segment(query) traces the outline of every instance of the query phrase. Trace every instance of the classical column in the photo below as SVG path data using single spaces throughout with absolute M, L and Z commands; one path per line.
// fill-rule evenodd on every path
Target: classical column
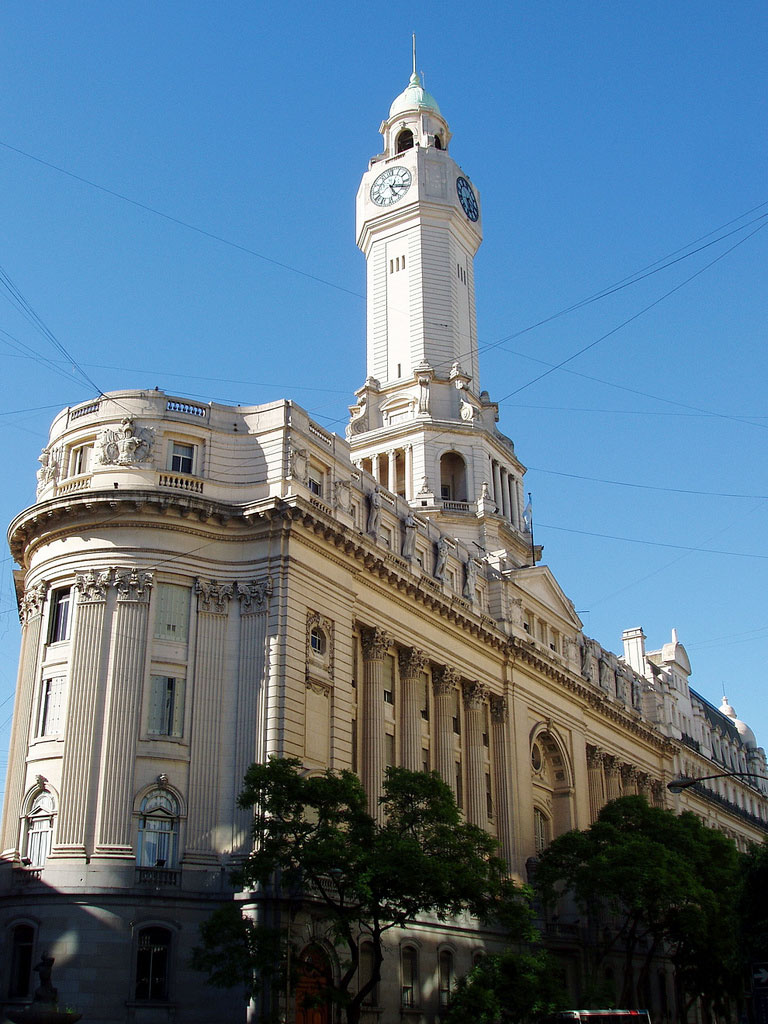
M 384 661 L 387 656 L 391 641 L 384 631 L 377 627 L 363 630 L 361 635 L 363 659 L 362 740 L 362 782 L 368 797 L 369 812 L 378 822 L 383 822 L 383 813 L 380 802 L 383 791 L 383 781 L 386 759 L 384 709 Z
M 501 477 L 501 498 L 502 512 L 505 518 L 511 519 L 509 503 L 508 474 L 506 470 L 502 467 L 500 471 Z
M 388 480 L 387 487 L 390 492 L 396 493 L 396 450 L 392 449 L 387 452 L 388 460 Z
M 653 807 L 663 808 L 666 806 L 665 795 L 666 790 L 663 784 L 660 780 L 652 780 L 650 785 L 651 791 L 651 802 Z
M 401 739 L 402 767 L 412 771 L 422 770 L 421 717 L 423 689 L 423 675 L 427 660 L 425 653 L 413 648 L 405 648 L 400 651 L 399 658 L 401 689 Z
M 94 808 L 94 780 L 96 775 L 94 761 L 99 756 L 98 739 L 101 734 L 101 710 L 98 696 L 105 644 L 105 616 L 108 590 L 112 574 L 110 569 L 99 571 L 91 569 L 87 574 L 77 575 L 75 585 L 77 595 L 66 718 L 61 787 L 61 807 L 57 836 L 51 857 L 85 856 L 88 831 Z
M 408 444 L 405 448 L 405 497 L 407 501 L 413 500 L 413 444 Z
M 511 871 L 513 867 L 514 855 L 510 790 L 509 785 L 507 742 L 508 702 L 504 696 L 490 695 L 490 713 L 492 726 L 494 771 L 495 779 L 495 814 L 497 833 L 502 855 Z
M 272 580 L 268 579 L 236 584 L 236 595 L 239 601 L 241 619 L 235 748 L 234 753 L 234 788 L 232 796 L 235 806 L 233 850 L 248 853 L 253 810 L 236 807 L 237 798 L 242 790 L 245 773 L 252 763 L 264 761 L 266 756 L 264 741 L 264 676 L 266 664 L 266 641 L 269 605 L 269 597 L 272 591 Z
M 379 454 L 377 453 L 371 456 L 371 471 L 373 476 L 377 483 L 380 483 L 380 463 Z
M 198 604 L 194 686 L 190 688 L 193 706 L 190 754 L 187 839 L 184 863 L 218 864 L 219 854 L 216 844 L 216 829 L 219 819 L 218 797 L 219 783 L 219 766 L 221 758 L 220 725 L 229 605 L 234 589 L 233 584 L 222 584 L 215 580 L 205 581 L 197 578 L 195 586 Z
M 456 797 L 456 780 L 453 733 L 453 721 L 456 687 L 458 683 L 458 675 L 454 669 L 446 666 L 437 666 L 432 673 L 434 702 L 434 767 Z
M 627 764 L 623 764 L 620 768 L 622 784 L 622 795 L 637 795 L 638 791 L 637 784 L 637 772 L 634 766 Z
M 594 822 L 606 801 L 605 792 L 605 782 L 603 771 L 604 753 L 595 747 L 588 744 L 587 752 L 588 786 L 591 822 Z
M 509 495 L 510 517 L 511 522 L 516 526 L 519 526 L 518 509 L 517 504 L 517 488 L 515 478 L 510 474 L 508 477 Z
M 651 781 L 648 773 L 637 771 L 637 787 L 638 795 L 643 796 L 650 804 L 651 800 Z
M 33 707 L 39 665 L 41 627 L 47 584 L 40 583 L 24 591 L 19 613 L 22 626 L 22 641 L 14 709 L 13 725 L 10 741 L 5 800 L 0 845 L 5 857 L 16 860 L 19 855 L 20 821 L 24 808 L 26 756 L 32 727 Z
M 502 512 L 501 485 L 500 467 L 498 461 L 493 460 L 492 465 L 494 497 L 498 512 Z
M 114 583 L 117 594 L 114 618 L 113 641 L 107 680 L 107 703 L 97 806 L 96 855 L 133 857 L 131 842 L 132 810 L 136 748 L 140 727 L 141 700 L 145 669 L 150 591 L 152 586 L 152 573 L 134 569 L 116 570 Z
M 483 741 L 485 704 L 488 696 L 488 688 L 478 681 L 463 683 L 462 692 L 465 711 L 465 725 L 464 749 L 467 766 L 467 788 L 466 803 L 467 817 L 470 822 L 482 828 L 487 828 L 487 811 L 484 746 Z
M 621 797 L 619 763 L 617 756 L 605 754 L 603 760 L 605 779 L 606 800 L 609 802 Z

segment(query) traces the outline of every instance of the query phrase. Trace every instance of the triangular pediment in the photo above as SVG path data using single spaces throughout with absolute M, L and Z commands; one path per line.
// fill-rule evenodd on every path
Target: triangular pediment
M 519 590 L 549 612 L 553 616 L 568 623 L 574 629 L 581 630 L 583 625 L 575 610 L 574 605 L 566 595 L 547 566 L 537 566 L 511 570 L 505 575 Z

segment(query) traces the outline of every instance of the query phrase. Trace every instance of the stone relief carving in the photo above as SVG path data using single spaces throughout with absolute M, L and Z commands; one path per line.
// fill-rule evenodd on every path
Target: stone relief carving
M 289 475 L 304 484 L 307 480 L 308 462 L 308 458 L 306 449 L 300 448 L 290 445 L 288 450 L 289 466 Z
M 197 577 L 195 584 L 195 591 L 201 598 L 201 607 L 203 611 L 219 614 L 226 614 L 228 610 L 228 602 L 233 597 L 234 589 L 234 584 L 221 584 L 216 580 L 204 581 Z
M 90 569 L 87 573 L 76 575 L 75 587 L 78 591 L 80 604 L 106 600 L 107 591 L 112 579 L 112 568 L 103 570 Z
M 436 547 L 436 557 L 434 573 L 434 578 L 444 582 L 446 575 L 448 555 L 450 550 L 450 545 L 446 537 L 441 537 L 438 541 Z
M 363 629 L 361 637 L 364 660 L 383 660 L 387 654 L 391 643 L 391 639 L 386 632 L 378 627 Z
M 579 642 L 581 659 L 581 675 L 588 681 L 592 681 L 593 677 L 592 654 L 592 642 L 586 637 L 582 637 Z
M 381 489 L 378 485 L 368 494 L 368 506 L 367 533 L 376 539 L 378 533 L 382 504 Z
M 37 495 L 50 483 L 54 482 L 58 479 L 60 472 L 60 465 L 62 453 L 62 449 L 58 448 L 52 449 L 44 446 L 38 459 L 42 467 L 37 472 Z
M 480 710 L 488 696 L 488 687 L 476 680 L 464 682 L 462 686 L 462 696 L 465 707 L 469 710 Z
M 347 438 L 357 434 L 363 433 L 369 429 L 369 419 L 367 395 L 364 393 L 359 396 L 356 406 L 349 406 L 350 416 L 350 421 L 347 425 L 346 430 L 346 434 Z
M 344 512 L 349 512 L 351 508 L 352 491 L 350 481 L 344 480 L 338 480 L 333 483 L 334 498 L 335 506 Z
M 479 567 L 476 559 L 470 557 L 465 564 L 465 578 L 463 590 L 463 596 L 471 601 L 475 601 L 475 592 L 476 588 L 478 571 Z
M 42 613 L 44 601 L 48 588 L 48 584 L 44 582 L 39 583 L 26 589 L 21 599 L 19 610 L 19 615 L 22 626 L 30 619 Z
M 463 421 L 468 422 L 474 421 L 477 415 L 477 409 L 471 402 L 464 399 L 465 398 L 460 398 L 460 416 Z
M 306 629 L 306 650 L 307 658 L 306 673 L 309 678 L 310 669 L 320 668 L 328 677 L 333 678 L 335 646 L 334 639 L 334 624 L 332 620 L 313 611 L 308 613 Z M 325 638 L 325 645 L 322 651 L 314 650 L 312 643 L 312 631 L 319 628 Z
M 430 389 L 431 377 L 428 375 L 418 375 L 419 391 L 417 409 L 418 414 L 430 414 Z
M 426 667 L 428 660 L 426 653 L 415 648 L 401 648 L 398 655 L 400 671 L 402 676 L 416 676 L 423 672 Z
M 436 697 L 442 696 L 450 693 L 454 691 L 459 681 L 459 676 L 457 671 L 449 666 L 436 666 L 433 670 L 432 674 L 433 692 Z
M 154 429 L 145 427 L 137 427 L 132 417 L 124 417 L 118 429 L 106 428 L 99 434 L 96 461 L 103 465 L 113 465 L 128 466 L 151 462 L 151 454 L 154 441 Z
M 505 697 L 497 695 L 490 695 L 490 708 L 491 718 L 494 724 L 505 724 L 508 720 L 508 702 Z
M 154 573 L 133 569 L 116 569 L 114 582 L 118 595 L 118 601 L 131 601 L 141 603 L 148 603 Z
M 402 557 L 410 562 L 414 558 L 417 530 L 417 525 L 416 520 L 413 514 L 409 512 L 402 521 L 403 530 Z
M 267 578 L 261 581 L 253 580 L 244 584 L 240 582 L 235 583 L 236 595 L 240 603 L 242 613 L 263 611 L 266 607 L 268 598 L 271 594 L 273 589 L 273 582 L 271 578 Z

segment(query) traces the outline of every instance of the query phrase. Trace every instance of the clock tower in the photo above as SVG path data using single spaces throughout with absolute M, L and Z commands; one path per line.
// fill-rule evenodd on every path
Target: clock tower
M 480 388 L 473 260 L 482 240 L 482 211 L 478 191 L 467 173 L 453 160 L 449 148 L 452 133 L 434 97 L 426 91 L 414 65 L 407 87 L 395 99 L 379 129 L 384 141 L 383 152 L 370 160 L 356 197 L 356 239 L 367 260 L 367 380 L 357 392 L 347 433 L 356 461 L 373 475 L 382 487 L 405 498 L 414 509 L 451 524 L 454 534 L 486 551 L 503 549 L 515 564 L 530 563 L 530 538 L 523 525 L 523 467 L 515 457 L 513 444 L 496 429 L 497 407 Z

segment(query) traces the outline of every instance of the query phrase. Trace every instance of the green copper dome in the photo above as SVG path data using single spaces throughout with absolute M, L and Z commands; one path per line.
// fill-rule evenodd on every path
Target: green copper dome
M 418 74 L 414 71 L 411 76 L 409 83 L 405 90 L 395 98 L 390 107 L 389 118 L 392 118 L 407 111 L 411 111 L 415 109 L 427 109 L 441 116 L 439 107 L 434 97 L 423 88 Z

